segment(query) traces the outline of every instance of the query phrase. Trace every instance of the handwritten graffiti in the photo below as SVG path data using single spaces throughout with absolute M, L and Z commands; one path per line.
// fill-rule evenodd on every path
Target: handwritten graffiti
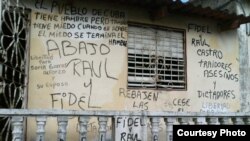
M 43 75 L 53 75 L 58 74 L 59 75 L 67 73 L 66 72 L 66 70 L 44 70 L 43 73 Z
M 126 37 L 127 27 L 126 16 L 125 12 L 117 10 L 107 9 L 98 9 L 92 8 L 94 9 L 83 7 L 78 7 L 71 4 L 59 3 L 58 1 L 54 0 L 45 3 L 43 0 L 37 0 L 34 5 L 38 9 L 43 9 L 51 12 L 52 13 L 56 12 L 60 14 L 60 15 L 45 13 L 38 12 L 34 12 L 35 22 L 33 22 L 32 27 L 35 29 L 39 29 L 36 34 L 40 37 L 47 37 L 58 38 L 62 37 L 69 38 L 81 39 L 85 38 L 92 39 L 110 39 L 109 44 L 110 45 L 126 46 Z M 51 21 L 47 24 L 46 21 Z
M 133 107 L 135 109 L 148 110 L 149 108 L 148 103 L 149 105 L 149 102 L 139 101 L 134 101 L 133 104 L 132 108 Z
M 121 18 L 125 18 L 125 13 L 117 10 L 103 9 L 93 9 L 92 12 L 93 15 L 98 16 L 110 17 L 118 19 Z
M 102 108 L 98 106 L 95 106 L 91 105 L 92 93 L 93 86 L 92 83 L 92 78 L 91 80 L 90 78 L 89 83 L 84 82 L 84 88 L 88 88 L 89 86 L 89 97 L 88 104 L 88 108 Z
M 127 46 L 127 41 L 126 40 L 122 40 L 110 39 L 109 41 L 109 45 L 114 45 L 123 46 Z
M 62 57 L 72 56 L 78 54 L 92 55 L 96 55 L 98 54 L 102 55 L 106 55 L 110 53 L 110 47 L 104 44 L 96 45 L 98 44 L 92 43 L 85 43 L 84 41 L 80 41 L 77 46 L 72 45 L 72 44 L 70 41 L 66 40 L 64 40 L 60 42 L 60 47 L 59 44 L 57 42 L 51 39 L 49 41 L 48 39 L 46 43 L 47 47 L 47 51 L 48 55 L 57 55 L 61 58 Z
M 212 77 L 217 78 L 224 78 L 228 80 L 231 80 L 237 82 L 239 81 L 238 74 L 233 74 L 226 72 L 221 71 L 223 70 L 204 70 L 204 77 L 208 78 Z
M 34 23 L 33 26 L 35 28 L 42 29 L 50 30 L 52 26 L 51 27 L 51 23 Z M 44 30 L 44 31 L 45 31 L 46 30 Z
M 91 13 L 92 15 L 97 17 L 100 16 L 113 18 L 120 19 L 124 19 L 126 15 L 125 16 L 125 12 L 117 10 L 105 9 L 89 9 L 85 7 L 78 7 L 71 4 L 69 4 L 63 3 L 57 0 L 52 0 L 49 4 L 49 6 L 48 7 L 44 1 L 45 0 L 36 0 L 34 4 L 35 8 L 40 9 L 42 9 L 50 11 L 52 13 L 57 13 L 61 14 L 75 16 L 73 15 L 83 16 Z
M 188 26 L 188 32 L 193 31 L 197 32 L 210 34 L 211 32 L 210 27 L 207 25 L 201 25 L 194 23 L 189 23 Z
M 208 81 L 212 81 L 210 86 L 213 88 L 205 90 L 201 88 L 198 88 L 197 93 L 197 97 L 202 100 L 214 100 L 212 101 L 202 101 L 201 111 L 204 112 L 226 111 L 230 108 L 230 104 L 223 101 L 228 100 L 235 100 L 237 97 L 236 92 L 237 90 L 230 88 L 226 88 L 229 86 L 223 85 L 226 87 L 221 87 L 221 84 L 217 89 L 217 83 L 222 82 L 228 81 L 236 84 L 238 84 L 234 82 L 239 82 L 239 77 L 238 73 L 235 73 L 234 67 L 234 63 L 229 61 L 225 56 L 227 56 L 221 48 L 216 46 L 211 46 L 209 42 L 208 37 L 213 38 L 209 35 L 212 33 L 210 27 L 206 25 L 202 25 L 194 23 L 187 24 L 188 32 L 199 33 L 199 38 L 195 37 L 191 38 L 191 46 L 195 47 L 194 50 L 196 53 L 197 57 L 201 57 L 198 62 L 198 66 L 201 70 L 201 74 L 200 76 Z
M 52 108 L 59 108 L 64 109 L 64 107 L 68 107 L 76 105 L 82 110 L 85 110 L 85 108 L 84 108 L 87 102 L 86 101 L 86 97 L 84 96 L 80 96 L 71 92 L 63 92 L 61 93 L 54 93 L 50 94 L 51 96 L 51 97 Z
M 67 67 L 68 67 L 72 64 L 73 75 L 80 76 L 88 76 L 100 78 L 102 77 L 102 73 L 103 71 L 101 71 L 103 68 L 106 77 L 107 78 L 117 80 L 117 78 L 110 75 L 108 70 L 107 69 L 108 62 L 106 57 L 104 64 L 103 66 L 103 61 L 99 61 L 97 69 L 95 69 L 94 65 L 94 61 L 81 60 L 82 59 L 76 58 L 78 59 L 73 59 L 68 62 Z M 89 72 L 87 75 L 87 71 Z
M 143 126 L 147 126 L 147 125 L 143 120 L 142 118 L 138 117 L 117 117 L 117 122 L 116 120 L 117 127 L 120 126 L 124 128 L 127 127 L 136 127 Z
M 143 141 L 138 137 L 138 133 L 132 134 L 134 133 L 130 133 L 122 132 L 121 135 L 120 141 Z
M 117 131 L 119 131 L 120 132 L 116 135 L 116 139 L 122 141 L 132 141 L 130 140 L 137 141 L 142 141 L 143 137 L 140 129 L 145 128 L 145 129 L 147 128 L 147 124 L 143 118 L 139 117 L 117 117 L 115 123 Z
M 42 84 L 37 84 L 36 87 L 37 85 L 37 89 L 49 88 L 53 88 L 54 89 L 58 87 L 66 87 L 70 84 L 67 82 L 46 82 Z
M 227 99 L 225 100 L 230 99 L 235 99 L 236 95 L 235 97 L 234 90 L 223 90 L 219 91 L 213 90 L 203 91 L 199 90 L 197 91 L 198 93 L 198 98 L 212 99 L 214 100 Z
M 192 106 L 191 103 L 192 100 L 188 98 L 172 98 L 174 99 L 170 100 L 169 99 L 164 102 L 164 106 L 167 108 L 171 109 L 171 110 L 180 112 L 184 112 L 186 109 L 187 108 L 191 106 Z
M 237 82 L 239 81 L 238 74 L 234 74 L 230 72 L 232 72 L 232 63 L 227 63 L 215 61 L 207 61 L 202 59 L 198 62 L 200 65 L 200 67 L 205 68 L 203 75 L 203 76 L 207 78 L 211 77 L 218 78 L 224 78 L 228 80 L 231 80 Z
M 223 103 L 219 102 L 202 102 L 202 106 L 201 107 L 202 111 L 216 112 L 217 111 L 228 111 L 226 110 L 230 109 L 230 105 L 228 103 L 222 102 Z
M 46 70 L 46 66 L 45 65 L 41 65 L 37 66 L 31 65 L 30 69 L 33 70 Z
M 205 68 L 212 68 L 219 69 L 219 68 L 227 71 L 230 72 L 232 71 L 232 63 L 227 63 L 215 61 L 209 61 L 201 59 L 198 63 L 199 63 L 200 67 Z
M 154 92 L 139 90 L 133 90 L 121 88 L 119 90 L 119 96 L 122 97 L 129 99 L 130 99 L 134 100 L 132 106 L 132 108 L 137 109 L 144 110 L 148 110 L 149 108 L 149 104 L 150 100 L 152 102 L 156 102 L 158 99 L 159 93 L 162 93 L 160 92 L 155 92 L 154 90 Z
M 211 57 L 215 57 L 217 59 L 222 59 L 223 58 L 223 54 L 222 51 L 214 49 L 210 49 L 212 48 L 208 49 L 197 49 L 197 54 L 198 56 Z
M 55 14 L 52 15 L 38 12 L 33 13 L 35 14 L 35 18 L 36 20 L 51 21 L 59 21 L 59 16 Z M 45 28 L 39 28 L 41 29 L 48 29 L 48 30 L 51 28 L 46 28 L 46 25 L 46 24 L 42 24 L 44 23 L 40 23 L 37 25 L 42 25 L 40 26 Z M 47 25 L 49 25 L 51 26 L 51 23 L 48 23 Z M 35 26 L 37 23 L 34 23 Z
M 156 91 L 152 92 L 143 90 L 131 90 L 127 89 L 127 90 L 123 88 L 120 88 L 119 91 L 119 96 L 120 96 L 130 99 L 146 100 L 149 101 L 157 101 L 158 99 L 159 93 L 162 93 L 160 92 L 154 92 Z
M 179 98 L 174 98 L 173 103 L 174 106 L 181 106 L 185 107 L 185 106 L 189 107 L 190 105 L 190 99 L 183 98 L 177 99 Z
M 192 37 L 192 41 L 191 45 L 196 47 L 199 46 L 205 46 L 209 47 L 211 46 L 207 43 L 206 39 L 203 39 L 202 35 L 199 35 L 199 39 L 193 38 Z
M 78 3 L 65 3 L 65 1 L 51 0 L 52 1 L 42 0 L 35 0 L 33 3 L 35 9 L 32 10 L 31 19 L 32 37 L 31 46 L 34 46 L 31 50 L 30 75 L 45 78 L 41 81 L 32 77 L 29 82 L 33 84 L 29 92 L 34 93 L 38 92 L 41 98 L 38 98 L 37 95 L 32 97 L 33 103 L 38 100 L 42 100 L 48 104 L 34 105 L 44 108 L 84 110 L 89 109 L 103 108 L 105 102 L 111 99 L 99 99 L 105 95 L 116 85 L 113 81 L 117 81 L 120 74 L 120 67 L 125 60 L 118 59 L 113 56 L 118 56 L 123 50 L 113 49 L 121 46 L 126 48 L 127 42 L 127 26 L 126 15 L 125 11 L 110 9 L 110 7 L 103 8 L 88 7 L 84 4 L 80 5 L 75 5 Z M 96 131 L 95 134 L 100 130 L 97 122 L 88 123 L 88 132 Z M 98 89 L 100 84 L 104 87 L 107 86 L 108 92 L 104 91 L 100 93 Z M 96 137 L 104 141 L 106 137 L 104 133 Z M 35 106 L 31 104 L 30 107 Z M 111 131 L 111 124 L 109 131 Z
M 44 1 L 45 0 L 36 0 L 34 4 L 35 8 L 40 9 L 49 10 L 51 13 L 56 12 L 60 14 L 71 15 L 80 15 L 78 16 L 86 15 L 88 11 L 87 8 L 82 8 L 71 5 L 65 3 L 61 3 L 61 2 L 56 0 L 52 0 L 50 4 L 52 4 L 48 7 Z
M 103 9 L 86 7 L 80 7 L 77 5 L 60 2 L 56 0 L 48 1 L 40 0 L 36 0 L 33 5 L 39 11 L 33 11 L 32 16 L 33 19 L 31 24 L 34 32 L 37 38 L 43 37 L 44 39 L 42 44 L 46 47 L 39 47 L 47 49 L 45 53 L 39 55 L 31 55 L 31 71 L 35 72 L 47 77 L 51 76 L 51 80 L 55 81 L 59 75 L 61 78 L 66 75 L 74 76 L 79 81 L 81 78 L 83 93 L 88 93 L 83 96 L 77 94 L 60 92 L 50 93 L 52 105 L 63 108 L 70 106 L 77 105 L 80 109 L 84 109 L 82 105 L 86 103 L 88 108 L 101 108 L 98 106 L 91 105 L 91 100 L 93 96 L 93 88 L 94 82 L 99 80 L 91 78 L 99 78 L 117 80 L 116 75 L 112 73 L 110 58 L 111 48 L 114 46 L 127 46 L 126 35 L 127 30 L 126 13 L 123 11 L 110 9 L 108 8 Z M 39 90 L 44 90 L 47 88 L 67 88 L 71 87 L 70 83 L 66 80 L 62 82 L 53 82 L 37 83 L 36 86 Z M 62 62 L 55 64 L 54 60 L 58 59 Z M 41 9 L 48 12 L 40 13 Z M 39 65 L 35 63 L 39 60 Z M 81 77 L 85 77 L 87 79 L 82 79 Z M 46 57 L 42 56 L 46 53 Z

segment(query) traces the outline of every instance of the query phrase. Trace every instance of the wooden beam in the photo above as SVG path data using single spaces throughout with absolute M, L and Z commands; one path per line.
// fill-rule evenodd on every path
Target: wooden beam
M 220 31 L 223 31 L 221 32 L 225 31 L 235 29 L 239 27 L 240 25 L 240 20 L 238 19 L 230 21 L 224 22 L 226 21 L 221 21 L 219 24 Z

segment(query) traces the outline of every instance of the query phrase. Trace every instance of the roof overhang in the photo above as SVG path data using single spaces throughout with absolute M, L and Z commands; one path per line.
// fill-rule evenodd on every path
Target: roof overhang
M 149 11 L 153 20 L 161 19 L 166 17 L 171 14 L 172 15 L 180 15 L 194 17 L 207 18 L 217 21 L 221 31 L 229 30 L 238 28 L 241 24 L 249 23 L 250 21 L 250 16 L 238 15 L 234 12 L 231 12 L 231 14 L 228 10 L 214 9 L 210 8 L 212 7 L 204 7 L 200 5 L 195 5 L 192 3 L 183 3 L 179 0 L 128 0 L 106 0 L 107 2 L 111 2 L 120 3 L 128 5 L 134 5 L 147 8 Z

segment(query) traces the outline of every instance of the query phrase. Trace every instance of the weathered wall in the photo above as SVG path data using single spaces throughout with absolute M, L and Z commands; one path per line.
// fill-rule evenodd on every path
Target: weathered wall
M 239 48 L 239 52 L 240 72 L 240 85 L 241 105 L 241 111 L 246 112 L 250 111 L 249 107 L 250 103 L 249 104 L 250 98 L 250 94 L 249 96 L 250 89 L 250 85 L 249 81 L 250 77 L 250 65 L 249 67 L 250 57 L 249 53 L 250 51 L 249 42 L 250 28 L 250 24 L 242 24 L 238 30 Z M 216 0 L 211 1 L 209 0 L 195 0 L 193 3 L 196 5 L 201 5 L 204 7 L 210 7 L 214 9 L 220 8 L 220 10 L 226 10 L 230 13 L 236 13 L 239 15 L 249 16 L 250 14 L 250 4 L 248 0 L 234 1 L 229 2 L 229 0 L 222 1 Z
M 109 24 L 102 23 L 101 20 L 106 9 L 112 13 L 112 7 L 103 5 L 100 7 L 82 4 L 81 10 L 85 10 L 88 12 L 76 17 L 85 18 L 89 18 L 83 23 L 102 28 L 98 30 L 92 30 L 82 27 L 83 22 L 72 22 L 66 21 L 59 15 L 55 12 L 61 11 L 55 3 L 34 3 L 34 9 L 32 13 L 30 63 L 29 108 L 38 108 L 42 107 L 47 108 L 72 109 L 113 110 L 144 110 L 175 111 L 179 110 L 190 111 L 208 111 L 211 109 L 215 111 L 236 111 L 240 109 L 239 104 L 239 62 L 237 61 L 238 43 L 236 31 L 230 31 L 219 33 L 215 22 L 202 19 L 196 19 L 174 16 L 170 16 L 165 19 L 153 21 L 149 18 L 148 11 L 141 9 L 137 12 L 139 8 L 128 10 L 124 7 L 120 7 L 118 11 L 113 10 L 121 15 L 114 18 L 104 16 Z M 126 46 L 127 34 L 127 18 L 128 21 L 184 29 L 186 30 L 187 89 L 182 91 L 148 90 L 127 89 L 127 50 Z M 110 39 L 121 40 L 126 44 L 111 44 Z M 104 38 L 100 36 L 103 33 L 111 33 L 115 36 Z M 100 10 L 100 15 L 95 15 L 96 10 Z M 110 23 L 115 20 L 123 22 L 121 23 Z M 184 102 L 186 104 L 178 104 L 178 101 Z M 45 14 L 37 13 L 36 11 L 47 13 Z
M 240 58 L 240 83 L 241 101 L 241 110 L 244 112 L 249 112 L 250 110 L 250 80 L 249 82 L 250 76 L 250 54 L 249 56 L 250 50 L 249 34 L 250 32 L 250 24 L 242 24 L 238 30 L 239 43 L 240 51 L 239 60 Z M 246 16 L 249 16 L 250 14 L 250 5 L 249 1 L 245 0 L 244 0 L 237 4 L 237 14 L 242 14 Z
M 88 2 L 74 3 L 72 7 L 81 12 L 77 14 L 69 9 L 69 5 L 65 2 L 49 1 L 40 1 L 38 0 L 27 3 L 32 10 L 31 19 L 32 19 L 31 30 L 29 79 L 28 108 L 45 108 L 68 109 L 91 110 L 137 110 L 160 111 L 194 111 L 217 112 L 235 112 L 240 110 L 239 73 L 239 45 L 236 30 L 220 33 L 217 29 L 216 22 L 207 19 L 203 19 L 170 15 L 160 20 L 152 21 L 147 9 L 130 6 L 130 7 L 122 5 L 99 3 L 98 6 L 94 3 Z M 187 80 L 187 90 L 178 91 L 135 89 L 131 90 L 127 89 L 127 49 L 125 44 L 115 44 L 110 44 L 110 39 L 120 40 L 124 43 L 127 41 L 127 22 L 132 22 L 184 29 L 186 32 L 186 37 L 184 42 L 186 46 Z M 33 139 L 32 131 L 35 131 L 34 121 L 30 120 L 28 124 L 28 141 Z M 81 22 L 70 22 L 61 19 L 66 15 L 73 17 L 83 18 Z M 95 30 L 84 29 L 80 24 L 88 24 L 102 28 Z M 103 38 L 97 35 L 105 32 L 114 33 L 113 37 Z M 69 126 L 69 130 L 76 131 L 76 124 Z M 46 132 L 52 135 L 47 136 L 48 140 L 53 140 L 54 133 Z M 68 137 L 72 140 L 78 136 L 68 133 Z M 57 24 L 63 24 L 65 23 L 67 27 L 56 27 Z M 93 118 L 91 122 L 96 127 L 97 120 Z M 118 12 L 118 16 L 111 15 L 110 11 Z M 47 125 L 54 123 L 54 120 L 49 120 Z M 72 119 L 70 123 L 75 123 L 76 119 Z M 89 136 L 95 137 L 95 132 Z M 128 122 L 121 119 L 117 117 L 121 121 Z M 52 128 L 48 125 L 47 129 Z M 146 125 L 142 124 L 144 129 Z

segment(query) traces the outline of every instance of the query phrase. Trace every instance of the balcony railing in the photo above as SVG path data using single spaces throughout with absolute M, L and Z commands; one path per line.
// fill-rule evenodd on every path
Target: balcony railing
M 0 117 L 10 117 L 12 126 L 12 141 L 21 141 L 25 140 L 24 137 L 24 122 L 27 117 L 36 117 L 36 141 L 44 141 L 46 135 L 45 128 L 47 119 L 52 117 L 57 118 L 57 141 L 64 141 L 66 140 L 68 121 L 69 117 L 77 117 L 79 127 L 78 131 L 79 135 L 79 141 L 83 141 L 92 140 L 87 138 L 88 129 L 88 125 L 89 119 L 93 117 L 97 117 L 99 126 L 98 133 L 98 141 L 105 141 L 107 132 L 107 123 L 110 118 L 112 119 L 118 116 L 130 117 L 133 116 L 138 116 L 146 118 L 150 125 L 151 134 L 148 135 L 152 141 L 156 141 L 156 139 L 160 141 L 166 140 L 167 141 L 172 141 L 173 125 L 178 124 L 182 125 L 193 124 L 201 125 L 205 124 L 212 125 L 250 125 L 250 113 L 198 113 L 190 112 L 186 113 L 182 112 L 158 112 L 138 111 L 134 112 L 122 111 L 87 111 L 65 110 L 61 110 L 23 109 L 0 109 Z M 160 120 L 164 120 L 165 124 L 165 130 L 164 132 L 166 136 L 164 139 L 159 136 L 159 126 Z

